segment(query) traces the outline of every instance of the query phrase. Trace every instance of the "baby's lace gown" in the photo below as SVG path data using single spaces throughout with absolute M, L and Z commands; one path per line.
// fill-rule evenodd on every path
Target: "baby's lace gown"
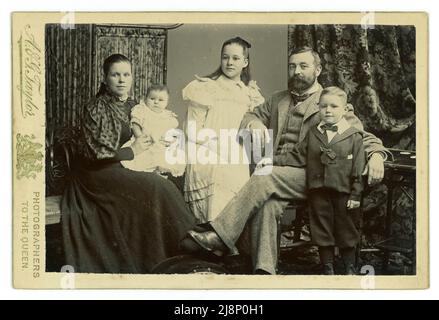
M 152 110 L 144 104 L 139 104 L 133 107 L 131 115 L 131 123 L 136 123 L 140 125 L 143 131 L 150 135 L 154 142 L 148 149 L 137 155 L 133 160 L 120 162 L 124 167 L 135 171 L 154 172 L 158 166 L 170 169 L 172 176 L 181 176 L 184 172 L 185 167 L 184 156 L 184 151 L 180 149 L 178 143 L 182 137 L 178 135 L 178 131 L 174 129 L 178 128 L 178 121 L 176 115 L 172 112 L 165 109 L 160 112 L 156 112 Z M 135 137 L 134 136 L 122 147 L 129 147 L 135 141 Z M 172 144 L 167 148 L 163 140 L 166 140 Z

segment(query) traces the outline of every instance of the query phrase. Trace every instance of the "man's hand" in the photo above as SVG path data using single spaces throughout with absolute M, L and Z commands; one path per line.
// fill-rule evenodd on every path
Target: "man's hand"
M 273 169 L 273 160 L 274 159 L 266 157 L 268 158 L 262 158 L 258 163 L 253 174 L 256 175 L 270 175 Z
M 249 128 L 251 131 L 253 144 L 260 146 L 263 148 L 265 147 L 265 144 L 270 142 L 270 138 L 269 131 L 265 125 L 260 121 L 252 121 L 254 122 L 250 123 Z
M 273 160 L 270 158 L 262 158 L 258 163 L 256 166 L 256 170 L 259 170 L 266 166 L 272 166 L 273 164 Z
M 363 175 L 368 175 L 368 184 L 370 185 L 374 185 L 380 183 L 384 176 L 384 160 L 381 154 L 379 153 L 373 153 L 369 160 L 363 173 Z
M 360 205 L 360 201 L 352 200 L 348 200 L 347 205 L 347 209 L 349 209 L 349 210 L 358 208 Z

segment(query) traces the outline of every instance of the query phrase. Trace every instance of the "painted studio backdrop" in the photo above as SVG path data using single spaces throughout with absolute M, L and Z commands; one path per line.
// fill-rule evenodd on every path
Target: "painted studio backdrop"
M 197 75 L 204 76 L 218 68 L 222 41 L 235 36 L 240 36 L 252 43 L 251 56 L 252 78 L 256 81 L 266 99 L 276 90 L 286 89 L 288 51 L 296 47 L 306 45 L 316 49 L 322 59 L 323 69 L 318 81 L 324 86 L 335 85 L 344 89 L 366 129 L 381 138 L 386 147 L 408 150 L 415 150 L 416 87 L 415 28 L 411 26 L 375 26 L 366 29 L 356 25 L 182 25 L 75 25 L 73 29 L 63 29 L 59 24 L 47 24 L 46 29 L 46 112 L 47 119 L 46 138 L 46 197 L 62 195 L 65 182 L 68 178 L 70 154 L 74 154 L 74 143 L 84 105 L 97 91 L 102 79 L 101 63 L 108 56 L 114 53 L 124 54 L 132 60 L 134 81 L 131 95 L 138 100 L 143 98 L 150 83 L 166 83 L 170 90 L 170 109 L 177 114 L 181 125 L 184 121 L 187 106 L 182 102 L 181 89 Z M 378 240 L 385 233 L 386 186 L 381 185 L 369 192 L 364 201 L 363 247 Z M 415 191 L 413 187 L 396 191 L 392 215 L 391 232 L 409 239 L 415 227 L 414 212 L 412 202 Z M 54 261 L 60 250 L 54 239 L 47 243 L 54 246 L 52 253 L 48 252 L 48 269 L 58 266 Z

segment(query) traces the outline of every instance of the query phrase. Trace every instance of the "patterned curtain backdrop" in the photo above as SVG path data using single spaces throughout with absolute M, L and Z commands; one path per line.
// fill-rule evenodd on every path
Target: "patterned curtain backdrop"
M 323 69 L 318 81 L 324 86 L 335 85 L 341 87 L 347 92 L 349 101 L 353 104 L 357 115 L 362 121 L 366 130 L 375 134 L 382 139 L 385 146 L 401 149 L 415 150 L 416 76 L 415 28 L 411 26 L 385 26 L 375 25 L 366 29 L 360 25 L 289 25 L 288 47 L 291 49 L 305 45 L 314 48 L 322 59 Z M 373 191 L 364 201 L 365 223 L 364 230 L 369 241 L 374 242 L 384 234 L 384 223 L 386 192 L 385 186 L 381 185 Z M 393 222 L 391 227 L 392 233 L 407 238 L 415 226 L 413 204 L 410 198 L 414 190 L 414 185 L 410 193 L 395 192 L 396 203 L 393 210 Z
M 94 80 L 94 87 L 96 91 L 103 80 L 103 74 L 100 68 L 105 58 L 114 53 L 120 53 L 130 58 L 133 63 L 133 76 L 134 80 L 131 95 L 137 99 L 143 98 L 149 85 L 153 83 L 166 83 L 166 60 L 166 43 L 167 31 L 163 29 L 150 29 L 138 27 L 126 26 L 107 26 L 97 25 L 95 28 L 96 39 L 95 69 L 98 71 Z
M 75 29 L 63 28 L 58 24 L 46 24 L 46 31 L 46 108 L 47 126 L 61 126 L 67 124 L 74 126 L 78 126 L 81 113 L 82 105 L 90 99 L 93 89 L 91 86 L 91 54 L 92 42 L 91 25 L 75 25 Z
M 75 128 L 79 126 L 83 105 L 90 99 L 94 91 L 91 85 L 93 76 L 92 67 L 92 25 L 77 25 L 72 29 L 63 27 L 59 24 L 46 24 L 45 38 L 46 82 L 46 195 L 61 194 L 67 170 L 66 159 L 63 146 L 70 148 L 73 144 Z

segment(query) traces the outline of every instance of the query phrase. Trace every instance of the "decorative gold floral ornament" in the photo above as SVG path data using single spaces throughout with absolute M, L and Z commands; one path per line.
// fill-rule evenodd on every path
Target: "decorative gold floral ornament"
M 35 139 L 35 135 L 21 135 L 19 132 L 16 136 L 17 140 L 16 142 L 17 160 L 16 166 L 17 172 L 17 178 L 20 179 L 24 177 L 29 179 L 30 178 L 35 179 L 36 173 L 41 172 L 43 167 L 42 163 L 43 157 L 43 153 L 39 150 L 44 146 L 41 144 L 36 142 L 30 141 Z

